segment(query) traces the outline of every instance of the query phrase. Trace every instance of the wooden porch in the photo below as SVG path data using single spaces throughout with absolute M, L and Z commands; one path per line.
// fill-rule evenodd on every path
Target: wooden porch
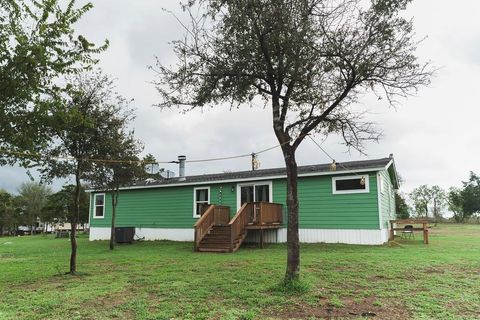
M 195 251 L 228 252 L 235 252 L 242 244 L 248 232 L 260 232 L 260 246 L 263 247 L 263 232 L 267 229 L 277 229 L 282 227 L 283 220 L 282 205 L 280 204 L 265 202 L 254 202 L 250 203 L 244 203 L 232 219 L 230 219 L 230 207 L 224 206 L 210 205 L 195 224 Z

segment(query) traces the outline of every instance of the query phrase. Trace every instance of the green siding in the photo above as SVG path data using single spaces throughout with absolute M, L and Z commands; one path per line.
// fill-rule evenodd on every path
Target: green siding
M 298 186 L 298 192 L 300 205 L 299 216 L 299 222 L 300 228 L 315 229 L 315 228 L 328 229 L 379 229 L 376 173 L 369 173 L 370 193 L 338 194 L 332 194 L 332 176 L 319 176 L 299 179 Z M 286 191 L 286 180 L 275 180 L 273 184 L 273 197 L 274 201 L 285 205 Z
M 384 183 L 384 188 L 382 192 L 380 192 L 380 201 L 381 211 L 380 211 L 382 219 L 382 228 L 389 228 L 389 220 L 396 219 L 394 189 L 390 176 L 387 171 L 384 170 L 379 172 L 379 179 L 383 179 Z
M 369 173 L 370 192 L 353 194 L 332 194 L 332 176 L 307 177 L 299 179 L 298 188 L 300 207 L 300 228 L 345 229 L 379 229 L 379 221 L 376 172 Z M 193 217 L 193 189 L 198 186 L 164 187 L 120 191 L 117 209 L 116 225 L 155 228 L 192 228 L 197 219 Z M 235 214 L 237 203 L 237 183 L 210 184 L 210 203 L 229 206 L 231 218 Z M 272 188 L 273 202 L 280 203 L 285 206 L 286 192 L 286 180 L 282 179 L 272 180 Z M 95 219 L 91 216 L 90 222 L 92 227 L 108 227 L 111 222 L 111 198 L 107 193 L 105 215 L 104 219 Z M 94 202 L 92 197 L 90 213 L 93 213 Z
M 193 217 L 193 212 L 194 186 L 185 186 L 183 187 L 170 187 L 139 189 L 124 191 L 120 191 L 119 198 L 119 202 L 117 206 L 116 223 L 117 226 L 153 227 L 164 228 L 191 228 L 197 219 Z M 215 184 L 210 186 L 210 202 L 216 204 L 222 204 L 230 207 L 232 211 L 236 209 L 236 196 L 235 192 L 231 192 L 232 186 L 236 186 L 236 184 Z M 90 222 L 92 227 L 109 227 L 111 223 L 111 198 L 107 193 L 106 198 L 105 218 L 99 219 L 91 217 Z M 92 208 L 89 212 L 93 212 L 93 208 L 94 204 L 92 199 Z M 231 213 L 232 217 L 235 212 Z

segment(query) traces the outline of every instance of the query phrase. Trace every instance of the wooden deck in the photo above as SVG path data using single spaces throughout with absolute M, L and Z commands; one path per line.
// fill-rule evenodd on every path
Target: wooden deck
M 260 232 L 260 237 L 259 245 L 263 248 L 263 231 L 267 229 L 277 229 L 282 227 L 283 223 L 283 214 L 282 205 L 274 203 L 262 202 L 255 202 L 253 203 L 244 203 L 232 219 L 229 221 L 230 212 L 230 208 L 225 206 L 210 205 L 195 225 L 195 251 L 226 252 L 234 252 L 241 246 L 248 232 Z

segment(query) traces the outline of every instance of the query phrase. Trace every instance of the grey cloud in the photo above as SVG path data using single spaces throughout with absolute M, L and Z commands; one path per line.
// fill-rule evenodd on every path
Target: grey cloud
M 436 66 L 441 67 L 429 88 L 423 88 L 417 96 L 402 100 L 397 110 L 389 109 L 386 102 L 367 95 L 358 107 L 372 111 L 368 119 L 377 122 L 384 135 L 380 143 L 368 143 L 365 150 L 369 158 L 384 157 L 394 152 L 397 163 L 397 168 L 405 180 L 404 191 L 408 191 L 420 184 L 438 184 L 444 187 L 455 185 L 466 179 L 470 170 L 480 172 L 480 153 L 477 148 L 480 137 L 477 124 L 480 112 L 477 106 L 478 76 L 480 72 L 478 39 L 480 2 L 467 0 L 456 1 L 454 5 L 446 1 L 417 1 L 413 2 L 407 14 L 415 17 L 416 30 L 419 38 L 428 35 L 419 48 L 419 56 L 422 61 L 432 60 Z M 271 127 L 271 115 L 268 109 L 246 107 L 231 111 L 222 106 L 181 115 L 175 110 L 164 111 L 152 106 L 160 101 L 154 86 L 150 83 L 155 75 L 145 67 L 154 63 L 153 57 L 157 55 L 164 63 L 174 62 L 169 41 L 181 38 L 183 32 L 181 26 L 168 14 L 160 10 L 162 6 L 175 11 L 181 16 L 177 0 L 161 1 L 148 0 L 135 1 L 103 0 L 94 2 L 95 8 L 79 22 L 79 31 L 93 41 L 100 42 L 107 37 L 112 45 L 102 56 L 100 67 L 117 78 L 118 89 L 124 96 L 135 99 L 134 105 L 137 109 L 137 118 L 134 124 L 137 136 L 146 144 L 145 152 L 153 153 L 159 160 L 175 160 L 178 154 L 186 154 L 189 159 L 220 157 L 248 153 L 266 148 L 277 143 Z M 248 158 L 204 163 L 188 163 L 187 174 L 199 174 L 229 170 L 248 170 L 251 166 Z M 299 164 L 325 163 L 331 160 L 307 139 L 298 150 L 297 159 Z M 348 153 L 338 137 L 329 137 L 322 146 L 339 162 L 366 158 L 357 152 Z M 26 177 L 21 169 L 0 168 L 0 186 L 14 190 Z M 260 155 L 262 168 L 283 166 L 283 159 L 279 148 Z M 167 163 L 166 168 L 177 171 L 176 165 Z

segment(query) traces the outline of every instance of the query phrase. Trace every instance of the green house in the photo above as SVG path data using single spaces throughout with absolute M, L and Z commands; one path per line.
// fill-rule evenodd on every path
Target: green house
M 185 157 L 180 157 L 180 177 L 151 180 L 121 189 L 117 208 L 116 227 L 135 227 L 135 239 L 156 240 L 195 241 L 199 249 L 209 247 L 214 251 L 233 251 L 245 240 L 272 242 L 286 242 L 286 170 L 281 168 L 189 176 L 184 175 Z M 299 226 L 300 242 L 315 242 L 377 245 L 388 241 L 388 221 L 395 218 L 394 189 L 400 187 L 393 157 L 341 163 L 332 168 L 331 164 L 298 166 Z M 111 197 L 103 192 L 90 191 L 90 240 L 106 240 L 110 238 L 111 211 Z M 222 246 L 219 242 L 229 242 Z

